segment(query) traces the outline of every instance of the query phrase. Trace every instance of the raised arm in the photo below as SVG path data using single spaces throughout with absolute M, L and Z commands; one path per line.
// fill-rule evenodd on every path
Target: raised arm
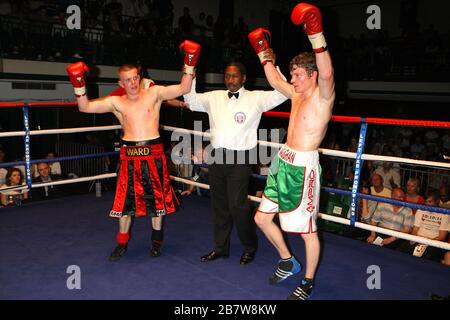
M 171 100 L 188 93 L 190 91 L 192 83 L 193 78 L 193 74 L 184 73 L 180 84 L 167 86 L 155 86 L 160 89 L 159 92 L 159 99 L 164 100 Z
M 272 49 L 270 47 L 270 32 L 267 30 L 262 28 L 258 28 L 249 33 L 248 37 L 250 42 L 256 53 L 257 53 L 262 65 L 263 65 L 266 77 L 271 87 L 280 92 L 287 97 L 291 98 L 294 91 L 293 86 L 288 83 L 281 75 L 275 67 L 275 56 Z
M 190 92 L 184 95 L 183 96 L 186 106 L 186 107 L 192 111 L 203 112 L 208 112 L 209 108 L 209 106 L 212 96 L 212 92 L 201 93 L 197 93 L 196 90 L 196 78 L 194 78 Z
M 193 41 L 185 40 L 180 46 L 180 51 L 185 53 L 184 59 L 183 76 L 180 84 L 170 86 L 162 87 L 159 93 L 162 100 L 166 100 L 173 99 L 190 92 L 193 78 L 195 73 L 195 67 L 198 60 L 200 54 L 201 46 Z
M 288 98 L 291 99 L 294 92 L 294 87 L 286 81 L 286 80 L 272 62 L 269 62 L 264 65 L 264 71 L 267 79 L 272 88 L 273 88 L 281 93 Z
M 73 87 L 74 87 L 74 92 L 77 99 L 79 111 L 87 113 L 102 113 L 113 112 L 114 108 L 112 101 L 114 97 L 107 97 L 93 100 L 89 101 L 86 95 L 85 78 L 85 72 L 89 72 L 88 67 L 82 62 L 78 62 L 68 66 L 66 69 Z
M 321 98 L 330 101 L 334 100 L 335 94 L 334 73 L 331 58 L 327 49 L 327 45 L 323 33 L 321 13 L 318 7 L 306 3 L 299 3 L 294 8 L 291 14 L 291 20 L 296 25 L 303 25 L 303 28 L 311 43 L 316 56 L 316 62 L 318 69 L 318 78 L 319 94 Z
M 181 108 L 185 107 L 185 103 L 183 101 L 176 99 L 168 99 L 170 100 L 165 100 L 163 101 L 163 105 L 165 105 L 173 107 L 181 107 Z M 148 78 L 143 78 L 141 82 L 141 84 L 144 89 L 148 89 L 156 84 L 155 83 L 153 80 L 152 80 Z

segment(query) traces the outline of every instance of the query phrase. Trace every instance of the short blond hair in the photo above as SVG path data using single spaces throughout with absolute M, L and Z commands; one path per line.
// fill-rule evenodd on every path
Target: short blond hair
M 137 64 L 126 63 L 128 64 L 124 64 L 118 68 L 118 74 L 120 75 L 121 72 L 130 71 L 128 70 L 136 69 L 139 76 L 140 74 L 141 76 L 141 66 Z

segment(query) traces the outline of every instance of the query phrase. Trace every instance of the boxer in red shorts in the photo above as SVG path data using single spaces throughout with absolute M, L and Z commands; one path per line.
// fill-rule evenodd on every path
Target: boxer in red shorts
M 186 39 L 180 47 L 185 53 L 184 73 L 180 83 L 176 85 L 165 86 L 153 85 L 146 88 L 140 85 L 140 72 L 137 66 L 129 64 L 122 65 L 118 71 L 119 79 L 118 83 L 125 91 L 125 95 L 114 95 L 92 100 L 87 100 L 84 73 L 89 71 L 86 65 L 82 62 L 73 63 L 66 68 L 74 89 L 80 111 L 87 113 L 104 113 L 111 112 L 115 115 L 122 126 L 123 131 L 120 154 L 120 163 L 115 200 L 109 216 L 119 218 L 119 231 L 117 235 L 117 245 L 110 257 L 110 261 L 118 261 L 126 251 L 130 237 L 131 225 L 134 217 L 150 215 L 152 219 L 152 247 L 150 252 L 151 256 L 159 256 L 161 244 L 163 237 L 163 216 L 175 212 L 174 202 L 175 198 L 170 182 L 162 144 L 159 135 L 159 119 L 161 103 L 165 100 L 173 99 L 189 92 L 194 74 L 194 69 L 200 53 L 200 45 Z

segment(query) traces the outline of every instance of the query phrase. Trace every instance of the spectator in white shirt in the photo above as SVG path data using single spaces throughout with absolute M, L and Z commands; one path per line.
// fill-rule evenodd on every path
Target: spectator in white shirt
M 445 241 L 448 234 L 449 221 L 450 215 L 438 213 L 431 211 L 426 211 L 418 209 L 416 213 L 412 235 L 416 235 L 422 237 L 438 241 Z M 397 249 L 403 252 L 427 259 L 438 261 L 441 261 L 444 255 L 444 251 L 442 249 L 414 242 L 415 241 L 406 241 Z M 431 206 L 438 206 L 439 200 L 439 193 L 435 191 L 428 193 L 424 204 Z
M 61 165 L 60 162 L 56 161 L 57 162 L 51 162 L 49 163 L 50 169 L 52 174 L 57 175 L 62 175 Z M 55 153 L 53 152 L 49 152 L 46 157 L 46 159 L 51 159 L 55 158 Z
M 383 179 L 383 185 L 387 188 L 391 189 L 392 190 L 395 188 L 401 187 L 401 177 L 398 168 L 394 168 L 393 166 L 393 162 L 385 161 L 384 161 L 381 166 L 378 167 L 375 171 L 375 173 L 379 174 Z M 389 152 L 388 152 L 383 155 L 387 156 L 392 156 L 393 154 Z

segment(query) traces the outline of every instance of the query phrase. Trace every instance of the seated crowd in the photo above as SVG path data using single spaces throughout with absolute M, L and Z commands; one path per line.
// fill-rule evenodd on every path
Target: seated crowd
M 430 210 L 414 209 L 405 206 L 364 199 L 360 199 L 359 204 L 359 221 L 368 224 L 437 241 L 450 241 L 448 236 L 450 229 L 450 215 L 434 212 L 431 207 Z M 360 189 L 362 193 L 394 200 L 437 207 L 450 208 L 449 193 L 449 187 L 444 184 L 437 190 L 430 187 L 424 197 L 420 191 L 420 180 L 416 178 L 409 178 L 403 188 L 392 182 L 386 185 L 382 176 L 375 171 L 370 176 L 370 186 L 364 186 Z M 434 247 L 375 232 L 371 232 L 360 229 L 356 229 L 349 227 L 343 234 L 366 241 L 369 243 L 411 254 L 415 256 L 437 261 L 443 261 L 447 251 Z
M 60 197 L 66 195 L 65 187 L 54 185 L 38 187 L 39 184 L 65 179 L 61 170 L 61 164 L 56 160 L 51 162 L 42 162 L 30 165 L 30 171 L 32 179 L 33 188 L 29 191 L 25 181 L 25 165 L 18 165 L 11 167 L 0 167 L 0 207 L 13 206 L 19 206 L 28 201 L 35 201 Z M 0 164 L 5 162 L 6 152 L 4 148 L 0 146 Z M 51 151 L 45 158 L 50 160 L 56 156 Z

